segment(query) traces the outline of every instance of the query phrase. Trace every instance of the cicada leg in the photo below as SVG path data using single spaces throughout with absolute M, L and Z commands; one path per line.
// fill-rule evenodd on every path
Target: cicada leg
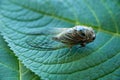
M 86 43 L 81 43 L 80 45 L 83 47 L 87 46 L 86 45 Z

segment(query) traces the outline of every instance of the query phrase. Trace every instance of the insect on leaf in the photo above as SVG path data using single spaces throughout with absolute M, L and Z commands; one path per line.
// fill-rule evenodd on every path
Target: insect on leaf
M 2 34 L 5 38 L 11 48 L 14 52 L 24 64 L 26 66 L 41 77 L 46 80 L 120 80 L 120 44 L 120 5 L 120 1 L 118 0 L 62 0 L 8 0 L 1 0 L 0 3 L 0 20 L 1 24 L 0 29 Z M 66 47 L 60 45 L 64 45 L 63 44 L 54 40 L 52 40 L 53 34 L 50 33 L 60 32 L 55 28 L 71 28 L 77 25 L 89 26 L 92 27 L 96 32 L 96 39 L 92 42 L 86 45 L 85 47 L 79 48 L 79 45 L 76 45 L 71 48 Z M 52 32 L 50 28 L 54 30 Z

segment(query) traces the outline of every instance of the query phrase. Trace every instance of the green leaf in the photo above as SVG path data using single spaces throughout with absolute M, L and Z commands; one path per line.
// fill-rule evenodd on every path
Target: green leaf
M 4 40 L 0 34 L 0 80 L 39 80 L 41 79 L 32 72 L 20 63 L 20 61 L 18 61 L 16 57 L 15 57 L 13 53 L 9 48 Z
M 40 76 L 44 79 L 47 80 L 103 80 L 120 80 L 120 25 L 120 21 L 119 23 L 120 17 L 120 1 L 118 0 L 19 0 L 2 0 L 0 5 L 1 23 L 2 26 L 0 27 L 2 34 L 8 43 L 11 48 L 19 58 L 27 67 Z M 79 46 L 75 46 L 71 49 L 60 45 L 62 44 L 60 43 L 52 40 L 51 37 L 52 37 L 51 32 L 57 32 L 56 28 L 70 28 L 76 25 L 82 25 L 89 26 L 93 27 L 96 31 L 96 37 L 95 41 L 89 44 L 85 47 L 83 48 L 79 48 Z

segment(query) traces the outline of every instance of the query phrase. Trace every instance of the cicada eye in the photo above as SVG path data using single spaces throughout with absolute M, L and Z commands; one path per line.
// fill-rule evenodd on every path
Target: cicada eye
M 94 36 L 92 40 L 95 40 L 96 36 Z

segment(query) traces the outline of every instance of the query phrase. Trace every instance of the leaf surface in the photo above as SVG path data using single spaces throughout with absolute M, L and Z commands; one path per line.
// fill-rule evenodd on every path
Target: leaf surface
M 2 27 L 0 27 L 2 34 L 5 38 L 11 48 L 23 63 L 30 69 L 40 76 L 45 79 L 52 80 L 119 80 L 120 78 L 120 43 L 120 22 L 119 24 L 120 16 L 120 1 L 118 0 L 75 0 L 77 1 L 71 0 L 20 0 L 22 1 L 16 0 L 3 0 L 5 1 L 1 1 L 0 7 L 1 11 L 0 10 L 1 16 L 1 23 Z M 74 26 L 77 25 L 82 25 L 89 26 L 93 27 L 96 31 L 96 37 L 95 41 L 89 44 L 85 47 L 83 48 L 79 48 L 79 46 L 75 46 L 71 49 L 66 47 L 61 47 L 61 43 L 52 40 L 51 37 L 54 36 L 49 34 L 52 32 L 51 29 L 60 28 L 70 28 Z M 54 29 L 53 32 L 55 31 Z

